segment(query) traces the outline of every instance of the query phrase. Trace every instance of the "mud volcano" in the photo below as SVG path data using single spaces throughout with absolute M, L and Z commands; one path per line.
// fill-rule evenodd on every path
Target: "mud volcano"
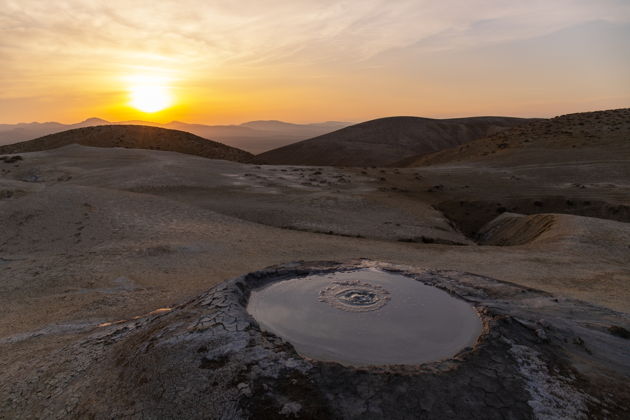
M 477 419 L 481 420 L 582 419 L 630 419 L 630 361 L 628 357 L 628 340 L 610 332 L 630 329 L 629 315 L 470 273 L 397 266 L 368 260 L 339 262 L 292 262 L 249 273 L 222 283 L 171 309 L 93 329 L 87 336 L 37 360 L 30 360 L 0 387 L 0 418 L 62 418 L 313 419 Z
M 264 330 L 274 333 L 291 343 L 300 355 L 317 360 L 332 361 L 356 366 L 402 364 L 419 364 L 451 357 L 459 351 L 474 344 L 482 329 L 481 320 L 472 306 L 440 289 L 402 275 L 374 269 L 358 270 L 316 275 L 279 281 L 252 291 L 247 309 Z

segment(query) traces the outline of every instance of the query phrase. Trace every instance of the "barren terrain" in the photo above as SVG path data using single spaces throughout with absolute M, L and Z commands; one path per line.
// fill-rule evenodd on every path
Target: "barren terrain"
M 255 162 L 268 164 L 351 166 L 388 165 L 409 157 L 427 154 L 449 148 L 497 133 L 505 129 L 527 123 L 527 119 L 504 117 L 475 117 L 469 118 L 435 119 L 412 117 L 388 117 L 369 121 L 343 128 L 333 132 L 265 152 L 256 157 Z
M 242 150 L 214 141 L 197 136 L 187 132 L 139 125 L 104 125 L 79 128 L 48 135 L 36 139 L 4 146 L 0 146 L 0 154 L 29 152 L 52 149 L 72 144 L 78 144 L 96 147 L 118 147 L 157 150 L 165 150 L 210 158 L 244 162 L 251 160 L 252 155 Z
M 577 302 L 584 314 L 605 312 L 611 324 L 601 324 L 602 335 L 610 325 L 630 329 L 630 159 L 628 145 L 630 122 L 625 111 L 600 115 L 610 119 L 610 129 L 601 128 L 594 115 L 585 115 L 571 123 L 587 132 L 572 131 L 570 143 L 549 140 L 547 156 L 521 143 L 523 133 L 545 127 L 543 122 L 483 141 L 469 143 L 472 157 L 464 159 L 460 148 L 425 159 L 433 165 L 402 168 L 359 167 L 271 166 L 217 160 L 170 151 L 91 147 L 73 144 L 56 149 L 0 156 L 0 417 L 38 417 L 50 398 L 56 410 L 49 417 L 79 416 L 68 396 L 56 397 L 61 385 L 54 381 L 40 389 L 44 367 L 32 361 L 45 360 L 54 364 L 56 355 L 93 347 L 76 344 L 107 330 L 113 322 L 138 318 L 149 326 L 148 313 L 183 303 L 224 281 L 272 265 L 295 261 L 346 260 L 365 258 L 424 269 L 472 273 L 556 299 Z M 618 393 L 615 406 L 606 405 L 610 418 L 623 418 L 630 406 L 627 393 Z M 570 357 L 581 374 L 591 377 L 590 363 Z M 499 139 L 509 145 L 484 156 L 486 145 Z M 536 320 L 536 302 L 523 300 L 523 310 Z M 629 342 L 620 336 L 605 336 L 621 348 Z M 82 363 L 97 365 L 102 347 Z M 71 379 L 71 364 L 55 373 Z M 594 352 L 599 364 L 612 355 Z M 128 387 L 139 378 L 130 376 L 122 379 Z M 98 388 L 99 374 L 86 386 Z M 584 335 L 585 346 L 600 349 Z M 128 357 L 124 343 L 115 350 Z M 622 358 L 622 376 L 630 360 Z M 592 416 L 605 418 L 601 411 L 591 411 Z M 29 412 L 29 400 L 39 403 Z M 37 388 L 42 398 L 29 394 Z M 603 134 L 593 138 L 590 129 Z M 14 392 L 19 382 L 21 397 Z
M 175 121 L 163 124 L 147 121 L 125 121 L 113 122 L 97 118 L 89 118 L 81 122 L 73 124 L 62 124 L 57 122 L 5 124 L 0 124 L 0 146 L 26 141 L 48 135 L 79 128 L 104 125 L 138 125 L 185 131 L 207 139 L 212 139 L 233 147 L 255 154 L 283 146 L 298 141 L 327 133 L 347 126 L 351 123 L 333 121 L 307 124 L 297 124 L 280 121 L 252 121 L 236 125 L 212 125 L 198 124 Z

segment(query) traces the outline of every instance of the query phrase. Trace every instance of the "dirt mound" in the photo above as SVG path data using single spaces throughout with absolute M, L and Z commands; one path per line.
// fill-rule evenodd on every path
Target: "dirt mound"
M 391 117 L 369 121 L 355 125 L 327 134 L 269 151 L 255 157 L 257 163 L 272 164 L 312 165 L 333 166 L 384 166 L 408 157 L 434 152 L 455 146 L 496 133 L 510 127 L 521 124 L 528 120 L 508 117 L 481 117 L 450 119 L 443 120 L 413 117 Z
M 32 140 L 0 147 L 0 154 L 7 154 L 31 152 L 53 149 L 72 144 L 97 147 L 116 147 L 170 151 L 217 159 L 245 162 L 250 160 L 253 155 L 242 150 L 235 148 L 182 131 L 136 125 L 104 125 L 99 126 L 79 128 L 49 135 Z
M 563 115 L 547 120 L 539 120 L 503 131 L 482 139 L 477 140 L 452 148 L 427 155 L 419 156 L 400 162 L 400 166 L 410 167 L 449 163 L 479 161 L 508 164 L 517 164 L 551 162 L 572 162 L 586 159 L 616 157 L 630 157 L 630 144 L 628 140 L 630 133 L 630 108 Z
M 536 240 L 551 229 L 554 223 L 554 215 L 544 214 L 528 216 L 510 213 L 504 213 L 483 227 L 478 234 L 478 242 L 483 245 L 492 245 L 505 246 L 522 245 L 530 243 Z
M 468 201 L 445 201 L 435 205 L 435 208 L 441 211 L 447 219 L 454 223 L 467 236 L 477 238 L 477 233 L 484 231 L 486 224 L 492 224 L 497 216 L 505 212 L 532 215 L 544 213 L 554 213 L 612 220 L 628 223 L 630 219 L 630 206 L 597 200 L 579 201 L 568 200 L 562 197 L 546 197 L 541 199 L 513 198 L 507 198 L 499 202 L 478 200 Z

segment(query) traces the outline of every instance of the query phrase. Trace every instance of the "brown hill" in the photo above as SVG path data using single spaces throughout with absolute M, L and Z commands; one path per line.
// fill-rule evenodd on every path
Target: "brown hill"
M 241 162 L 246 162 L 253 158 L 251 154 L 242 150 L 200 137 L 187 132 L 139 125 L 104 125 L 98 126 L 79 128 L 52 134 L 32 140 L 4 146 L 0 146 L 0 154 L 9 154 L 31 152 L 53 149 L 72 144 L 97 147 L 115 147 L 171 151 L 215 159 L 220 159 Z
M 47 135 L 82 127 L 105 125 L 143 125 L 185 131 L 207 139 L 214 139 L 224 144 L 257 154 L 302 140 L 331 132 L 352 124 L 333 121 L 307 124 L 296 124 L 279 121 L 252 121 L 236 125 L 214 125 L 196 124 L 174 121 L 164 124 L 146 121 L 128 121 L 112 122 L 97 118 L 90 118 L 79 123 L 73 124 L 62 124 L 58 122 L 5 124 L 0 124 L 0 146 L 33 139 Z
M 430 153 L 462 144 L 478 138 L 484 137 L 525 122 L 525 119 L 504 117 L 482 117 L 447 119 L 442 120 L 414 117 L 390 117 L 369 121 L 348 127 L 323 135 L 269 151 L 256 156 L 255 162 L 269 164 L 315 165 L 330 166 L 384 166 L 411 156 Z
M 599 159 L 630 159 L 630 108 L 612 110 L 580 113 L 564 115 L 547 120 L 539 120 L 503 131 L 482 139 L 427 155 L 419 155 L 398 162 L 400 167 L 412 167 L 461 162 L 484 162 L 488 164 L 509 165 L 538 164 L 548 162 L 572 162 Z

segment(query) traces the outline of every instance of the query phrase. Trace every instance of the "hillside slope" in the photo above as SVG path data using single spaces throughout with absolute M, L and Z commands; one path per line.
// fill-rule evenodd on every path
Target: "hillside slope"
M 0 146 L 25 141 L 60 132 L 78 128 L 102 125 L 140 125 L 185 131 L 204 138 L 214 139 L 224 144 L 254 153 L 260 153 L 305 139 L 328 133 L 348 126 L 350 123 L 332 121 L 320 123 L 302 124 L 295 124 L 279 121 L 252 121 L 237 125 L 216 125 L 194 124 L 184 122 L 174 121 L 164 124 L 146 121 L 130 121 L 112 122 L 97 118 L 90 118 L 79 123 L 73 124 L 63 124 L 55 122 L 38 123 L 0 124 Z
M 419 155 L 399 162 L 401 167 L 412 167 L 463 162 L 483 162 L 488 164 L 509 165 L 538 164 L 549 162 L 572 162 L 597 159 L 630 159 L 630 108 L 612 110 L 569 114 L 546 120 L 533 121 L 460 146 L 444 150 L 428 155 Z
M 249 161 L 253 155 L 245 151 L 210 140 L 202 138 L 188 132 L 138 125 L 104 125 L 99 126 L 79 128 L 49 135 L 36 139 L 4 146 L 0 146 L 0 154 L 9 154 L 39 151 L 57 148 L 71 144 L 99 147 L 116 147 L 171 151 L 210 158 L 244 162 Z
M 462 144 L 472 140 L 487 136 L 527 121 L 523 119 L 504 117 L 482 117 L 447 119 L 442 120 L 414 117 L 388 117 L 369 121 L 355 125 L 330 133 L 266 152 L 256 156 L 255 162 L 269 164 L 317 165 L 330 166 L 384 166 L 411 156 L 434 152 Z

